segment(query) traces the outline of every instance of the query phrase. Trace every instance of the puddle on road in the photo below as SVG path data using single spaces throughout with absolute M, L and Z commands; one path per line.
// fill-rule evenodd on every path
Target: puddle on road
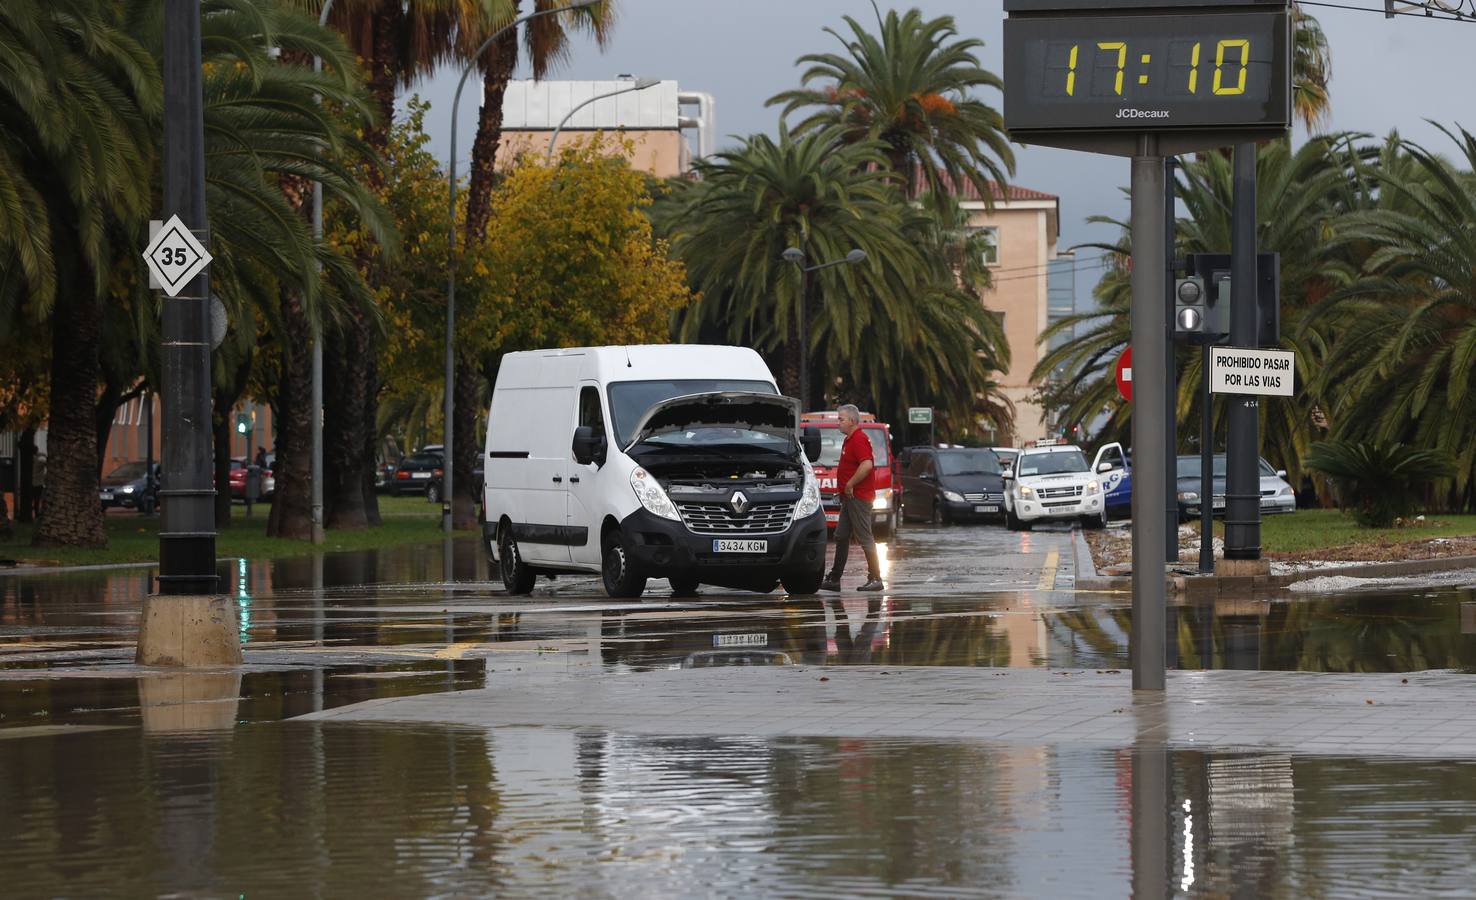
M 734 646 L 770 654 L 764 663 L 1003 666 L 1126 669 L 1130 613 L 1126 597 L 1041 591 L 978 591 L 940 582 L 931 596 L 915 586 L 896 596 L 870 598 L 850 592 L 796 600 L 705 590 L 695 599 L 674 599 L 655 591 L 639 602 L 609 602 L 590 584 L 560 595 L 513 599 L 493 590 L 476 540 L 458 540 L 452 581 L 445 580 L 440 546 L 332 554 L 317 558 L 221 563 L 222 584 L 239 608 L 245 648 L 289 648 L 294 642 L 334 650 L 465 647 L 472 653 L 583 649 L 606 666 L 642 668 L 720 664 Z M 1173 605 L 1168 610 L 1169 665 L 1176 667 L 1358 672 L 1452 669 L 1476 672 L 1476 592 L 1449 586 L 1315 597 L 1294 595 Z M 141 602 L 151 587 L 150 569 L 0 577 L 0 674 L 28 668 L 88 666 L 128 661 Z M 943 559 L 965 555 L 968 533 L 959 528 L 898 545 L 897 560 L 937 568 Z M 959 573 L 983 563 L 957 563 Z M 950 569 L 929 577 L 958 575 Z
M 641 896 L 752 895 L 977 894 L 1095 898 L 1143 893 L 1285 896 L 1465 894 L 1476 875 L 1469 848 L 1476 829 L 1476 764 L 1133 749 L 1101 751 L 872 740 L 671 738 L 527 728 L 477 729 L 288 723 L 251 725 L 203 734 L 151 734 L 132 729 L 0 740 L 0 864 L 15 895 L 394 896 L 534 894 Z

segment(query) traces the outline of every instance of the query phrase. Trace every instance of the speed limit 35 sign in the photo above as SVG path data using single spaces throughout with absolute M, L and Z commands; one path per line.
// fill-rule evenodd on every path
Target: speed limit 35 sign
M 155 280 L 170 297 L 178 296 L 185 286 L 211 262 L 212 256 L 176 214 L 170 218 L 150 241 L 143 254 L 144 260 Z

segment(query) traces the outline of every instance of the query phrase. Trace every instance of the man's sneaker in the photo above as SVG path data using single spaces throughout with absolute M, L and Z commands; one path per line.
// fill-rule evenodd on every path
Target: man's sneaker
M 870 579 L 862 585 L 858 587 L 857 591 L 864 592 L 879 592 L 885 590 L 885 583 L 880 579 Z
M 827 576 L 818 587 L 820 591 L 838 592 L 841 588 L 839 579 Z

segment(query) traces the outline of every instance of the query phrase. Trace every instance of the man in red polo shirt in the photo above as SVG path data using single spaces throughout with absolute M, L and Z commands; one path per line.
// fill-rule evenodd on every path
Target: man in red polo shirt
M 838 523 L 834 535 L 836 548 L 833 566 L 821 585 L 821 590 L 838 591 L 847 560 L 852 534 L 862 546 L 868 563 L 868 580 L 857 589 L 864 592 L 876 592 L 886 589 L 881 577 L 877 550 L 872 531 L 872 506 L 875 496 L 872 473 L 874 468 L 872 443 L 859 427 L 861 414 L 855 405 L 847 404 L 838 408 L 839 428 L 845 437 L 837 470 L 837 483 L 842 496 Z

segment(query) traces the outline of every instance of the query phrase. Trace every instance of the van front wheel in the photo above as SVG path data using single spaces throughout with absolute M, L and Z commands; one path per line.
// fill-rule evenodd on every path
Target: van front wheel
M 789 573 L 783 576 L 782 583 L 787 594 L 797 596 L 804 596 L 816 594 L 824 578 L 824 569 L 820 568 L 809 571 Z
M 608 595 L 613 598 L 635 598 L 641 596 L 645 588 L 647 579 L 635 571 L 619 531 L 613 529 L 604 536 L 602 544 L 602 573 L 604 586 Z
M 504 527 L 499 537 L 499 561 L 502 580 L 505 588 L 510 595 L 525 595 L 531 593 L 536 580 L 536 573 L 522 560 L 510 527 Z

